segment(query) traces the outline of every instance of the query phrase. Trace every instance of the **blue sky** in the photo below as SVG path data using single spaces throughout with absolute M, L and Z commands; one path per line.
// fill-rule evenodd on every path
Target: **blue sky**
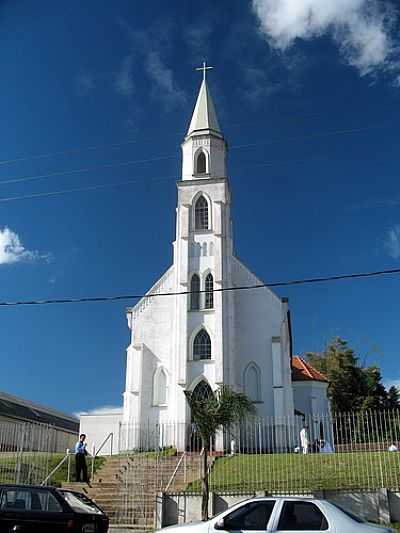
M 229 172 L 232 187 L 235 248 L 240 258 L 265 281 L 269 281 L 400 267 L 400 212 L 398 127 L 400 114 L 399 14 L 390 2 L 310 0 L 259 0 L 236 2 L 203 0 L 200 11 L 187 1 L 154 2 L 106 1 L 33 2 L 20 0 L 0 3 L 2 87 L 0 102 L 0 260 L 1 300 L 77 297 L 145 292 L 171 262 L 175 220 L 176 182 L 180 172 L 180 145 L 189 121 L 201 79 L 193 69 L 205 59 L 215 67 L 208 79 L 220 122 L 229 144 Z M 0 309 L 1 358 L 0 389 L 70 412 L 121 403 L 129 335 L 124 309 L 135 302 Z M 363 362 L 380 364 L 386 382 L 400 381 L 398 359 L 398 316 L 399 276 L 288 288 L 278 294 L 290 297 L 296 353 L 321 349 L 333 335 L 340 335 L 356 348 Z M 25 196 L 79 188 L 91 190 L 20 199 Z M 116 187 L 92 189 L 106 183 Z

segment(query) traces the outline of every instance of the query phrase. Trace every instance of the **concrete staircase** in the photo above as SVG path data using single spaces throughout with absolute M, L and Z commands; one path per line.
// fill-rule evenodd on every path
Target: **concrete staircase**
M 63 488 L 82 492 L 95 501 L 109 516 L 111 524 L 120 525 L 127 529 L 139 532 L 151 531 L 154 527 L 157 493 L 164 491 L 175 472 L 173 480 L 168 489 L 169 492 L 176 492 L 184 490 L 190 482 L 200 478 L 201 455 L 197 454 L 186 454 L 186 458 L 179 455 L 173 456 L 139 453 L 138 454 L 124 455 L 108 457 L 96 473 L 90 487 L 86 484 L 80 483 L 64 483 Z

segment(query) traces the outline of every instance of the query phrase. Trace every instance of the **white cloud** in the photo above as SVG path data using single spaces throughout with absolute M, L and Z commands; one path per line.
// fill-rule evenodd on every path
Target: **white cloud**
M 174 79 L 172 70 L 165 65 L 161 59 L 159 51 L 153 50 L 148 53 L 145 59 L 145 65 L 148 76 L 153 81 L 155 90 L 158 97 L 163 100 L 165 104 L 171 106 L 184 103 L 186 100 L 186 96 L 183 90 L 178 87 Z
M 82 72 L 78 79 L 78 88 L 81 95 L 85 96 L 91 92 L 96 86 L 95 82 L 94 77 L 91 73 L 87 72 Z
M 212 30 L 208 20 L 208 23 L 200 25 L 187 27 L 184 31 L 183 34 L 184 39 L 189 48 L 193 51 L 195 55 L 199 57 L 199 59 L 204 60 L 204 58 L 208 56 L 209 45 L 211 32 Z
M 400 377 L 399 379 L 385 380 L 384 381 L 384 385 L 387 390 L 391 387 L 393 386 L 400 390 Z
M 252 0 L 253 9 L 258 18 L 261 32 L 271 46 L 281 51 L 285 51 L 295 43 L 296 39 L 302 39 L 307 40 L 327 34 L 333 38 L 340 50 L 342 55 L 347 62 L 358 69 L 361 75 L 369 74 L 377 70 L 398 71 L 400 67 L 400 61 L 396 55 L 397 51 L 392 39 L 392 31 L 397 14 L 392 5 L 386 0 Z
M 87 411 L 83 411 L 75 413 L 73 414 L 79 418 L 80 415 L 96 415 L 117 414 L 121 414 L 123 410 L 121 406 L 120 407 L 108 405 L 107 405 Z
M 393 258 L 396 259 L 400 258 L 400 225 L 396 225 L 388 231 L 384 241 L 384 246 L 389 255 Z
M 133 55 L 127 55 L 123 60 L 120 68 L 116 75 L 115 84 L 115 88 L 118 93 L 122 95 L 128 96 L 132 93 L 134 89 L 133 70 Z
M 23 245 L 18 235 L 7 227 L 0 229 L 0 265 L 18 263 L 16 262 L 33 261 L 40 259 L 44 259 L 49 256 L 43 256 L 37 251 L 31 251 L 26 249 Z

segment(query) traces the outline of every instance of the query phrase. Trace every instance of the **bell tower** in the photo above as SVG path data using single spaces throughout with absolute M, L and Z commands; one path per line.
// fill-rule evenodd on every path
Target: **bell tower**
M 176 230 L 176 239 L 174 243 L 174 258 L 175 286 L 177 292 L 188 292 L 187 296 L 176 296 L 175 333 L 175 372 L 182 391 L 177 393 L 177 408 L 180 420 L 190 420 L 182 390 L 193 390 L 200 380 L 204 381 L 214 390 L 223 383 L 234 385 L 234 358 L 232 336 L 232 324 L 234 309 L 232 292 L 220 292 L 221 288 L 230 286 L 232 282 L 232 246 L 229 184 L 226 172 L 226 159 L 227 145 L 221 130 L 206 79 L 206 71 L 211 68 L 203 64 L 203 78 L 188 130 L 182 144 L 182 179 L 177 183 L 178 195 Z
M 203 78 L 191 121 L 185 138 L 182 144 L 182 150 L 183 154 L 182 163 L 182 181 L 197 179 L 222 178 L 226 177 L 226 158 L 227 146 L 221 131 L 213 103 L 206 80 L 206 71 L 213 67 L 208 67 L 203 62 L 203 66 L 198 69 L 203 71 Z

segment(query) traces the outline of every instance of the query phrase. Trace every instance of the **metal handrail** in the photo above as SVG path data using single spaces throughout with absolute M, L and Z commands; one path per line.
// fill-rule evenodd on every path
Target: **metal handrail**
M 112 457 L 113 453 L 113 445 L 114 433 L 110 432 L 103 441 L 97 451 L 95 449 L 95 445 L 93 445 L 92 461 L 91 470 L 91 478 L 89 478 L 93 481 L 95 460 L 99 453 L 108 441 L 110 439 L 111 442 L 110 447 L 110 454 Z
M 59 469 L 72 454 L 73 456 L 73 454 L 68 448 L 66 451 L 66 454 L 56 466 L 47 476 L 42 482 L 41 485 L 42 486 L 46 485 L 48 480 L 54 475 L 54 473 L 58 471 Z
M 167 492 L 173 481 L 175 477 L 182 462 L 186 456 L 186 451 L 184 451 L 181 457 L 178 462 L 176 467 L 170 479 L 165 488 L 164 492 Z

